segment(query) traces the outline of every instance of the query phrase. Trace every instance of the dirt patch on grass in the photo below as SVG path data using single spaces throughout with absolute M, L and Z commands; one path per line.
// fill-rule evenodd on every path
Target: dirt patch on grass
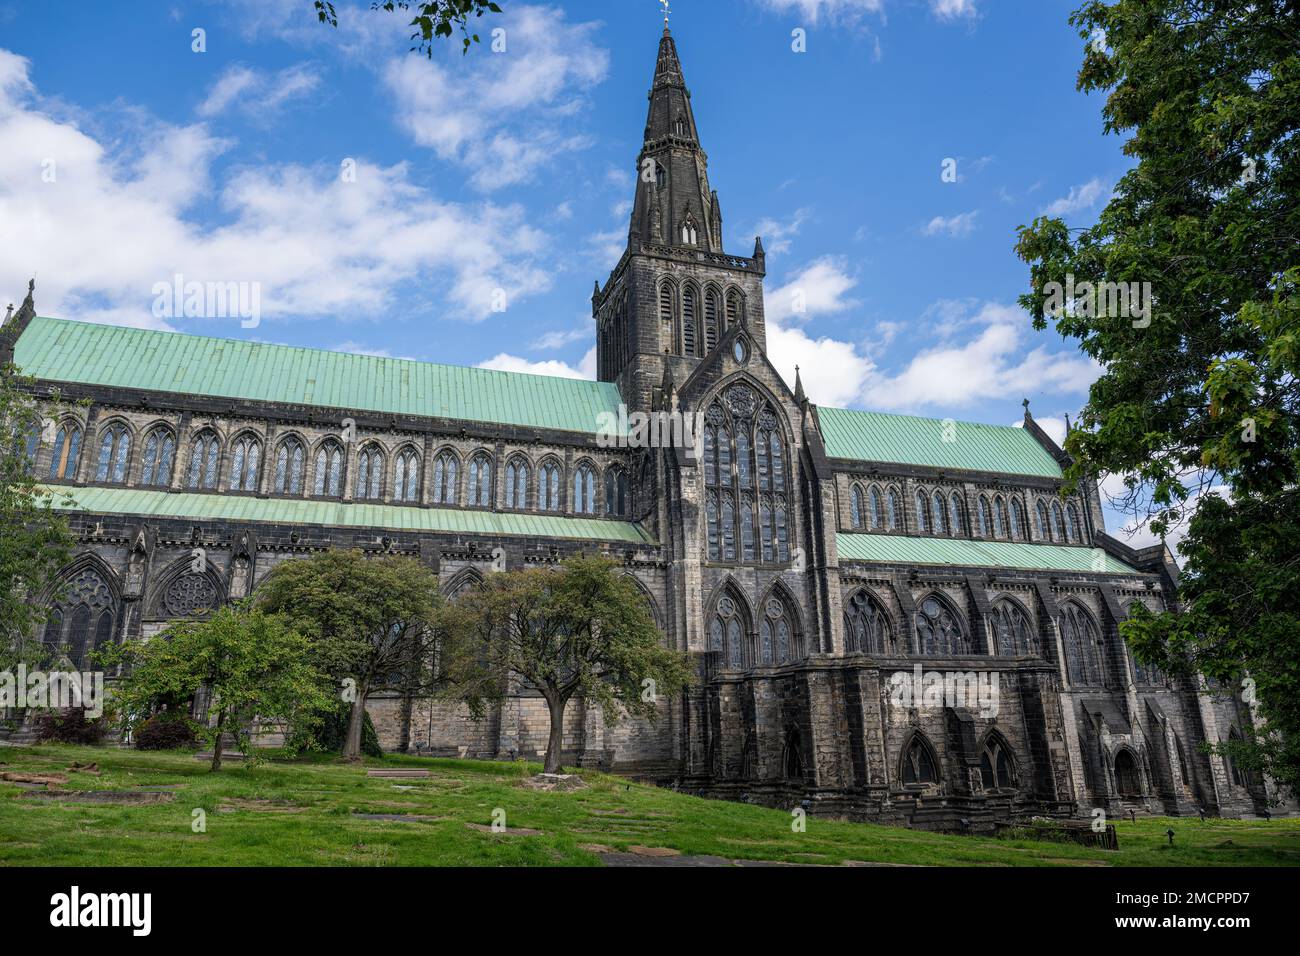
M 293 814 L 307 812 L 310 808 L 302 805 L 281 801 L 254 798 L 250 799 L 242 798 L 223 798 L 216 811 L 220 813 L 230 813 L 242 811 L 269 813 L 284 813 Z
M 175 794 L 165 792 L 115 791 L 31 791 L 22 795 L 26 798 L 43 800 L 53 802 L 116 805 L 142 805 L 169 802 L 175 800 Z
M 537 836 L 542 835 L 542 831 L 534 829 L 524 828 L 513 828 L 495 829 L 491 826 L 472 823 L 467 823 L 466 827 L 475 831 L 501 836 Z
M 587 789 L 589 785 L 577 775 L 561 774 L 548 774 L 543 773 L 519 781 L 520 786 L 531 790 L 543 792 L 570 792 Z

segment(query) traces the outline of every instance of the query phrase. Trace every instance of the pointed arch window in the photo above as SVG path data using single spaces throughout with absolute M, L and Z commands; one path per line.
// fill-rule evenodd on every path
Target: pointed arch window
M 726 298 L 726 326 L 728 330 L 741 323 L 743 319 L 744 311 L 743 301 L 738 290 L 733 289 L 728 292 Z
M 544 462 L 539 469 L 538 511 L 547 512 L 556 512 L 560 511 L 561 487 L 561 474 L 559 466 L 553 462 Z
M 771 477 L 771 464 L 769 454 L 769 439 L 773 436 L 771 432 L 761 429 L 756 434 L 755 450 L 757 485 L 761 491 L 768 491 L 772 490 Z
M 697 245 L 697 228 L 692 218 L 688 217 L 682 227 L 682 243 L 686 245 Z
M 315 461 L 315 469 L 313 493 L 318 497 L 340 497 L 343 491 L 343 449 L 336 441 L 328 440 L 317 450 Z
M 682 300 L 683 335 L 683 354 L 688 357 L 695 357 L 697 337 L 696 322 L 697 291 L 693 286 L 688 285 L 683 289 Z
M 1008 520 L 1006 502 L 1001 496 L 996 496 L 994 504 L 994 535 L 998 538 L 1005 538 L 1008 525 Z
M 774 596 L 765 601 L 763 618 L 759 625 L 758 663 L 762 665 L 783 664 L 792 660 L 796 655 L 794 635 L 789 612 L 783 600 Z
M 131 445 L 131 433 L 124 424 L 112 424 L 103 429 L 101 433 L 95 480 L 101 482 L 121 483 L 125 481 Z
M 889 618 L 878 602 L 864 590 L 860 590 L 849 599 L 846 625 L 847 649 L 851 652 L 874 654 L 890 653 L 893 647 L 892 630 Z
M 935 783 L 938 778 L 935 761 L 932 751 L 918 733 L 912 739 L 903 755 L 900 776 L 901 782 L 905 785 L 917 785 Z
M 458 485 L 459 461 L 455 454 L 449 451 L 444 451 L 435 459 L 433 477 L 433 503 L 454 506 L 458 504 Z
M 1010 600 L 1002 600 L 994 605 L 992 617 L 996 653 L 1001 656 L 1039 655 L 1039 643 L 1035 632 L 1027 616 L 1019 606 Z
M 300 495 L 303 491 L 305 452 L 302 443 L 295 438 L 289 438 L 280 444 L 277 452 L 273 486 L 275 494 L 290 495 Z
M 48 612 L 42 636 L 42 643 L 47 651 L 54 652 L 62 643 L 64 618 L 61 609 L 55 608 Z
M 607 515 L 618 517 L 627 517 L 630 509 L 628 477 L 626 471 L 618 467 L 612 467 L 606 470 L 605 479 L 605 511 Z
M 718 483 L 717 467 L 718 455 L 718 437 L 717 428 L 711 425 L 706 425 L 704 432 L 704 452 L 703 459 L 705 482 L 706 487 L 715 487 Z
M 1072 503 L 1067 505 L 1065 512 L 1065 520 L 1066 540 L 1072 543 L 1077 543 L 1081 541 L 1080 524 L 1075 506 Z
M 408 448 L 398 453 L 395 464 L 393 495 L 394 500 L 401 503 L 414 503 L 418 501 L 419 495 L 420 465 L 419 457 L 414 449 Z
M 50 463 L 49 478 L 57 480 L 66 480 L 75 478 L 76 474 L 83 431 L 76 424 L 69 422 L 64 424 L 57 430 Z
M 981 755 L 981 781 L 984 790 L 1011 789 L 1015 788 L 1014 765 L 1006 747 L 997 737 L 990 737 Z
M 253 492 L 258 490 L 258 484 L 261 460 L 261 442 L 251 435 L 246 435 L 239 438 L 234 444 L 231 459 L 230 490 L 235 491 Z
M 992 516 L 990 506 L 987 498 L 981 495 L 978 500 L 977 517 L 978 515 L 978 532 L 981 537 L 988 537 L 990 528 L 992 524 Z
M 888 530 L 893 531 L 898 530 L 900 526 L 899 507 L 899 501 L 896 489 L 890 488 L 887 495 L 886 504 L 886 518 Z
M 709 288 L 705 295 L 704 325 L 706 350 L 710 352 L 716 347 L 719 336 L 718 322 L 720 305 L 718 291 Z
M 371 445 L 362 449 L 359 455 L 355 496 L 356 500 L 382 500 L 383 493 L 384 457 L 379 447 Z
M 195 437 L 192 443 L 186 485 L 189 490 L 215 490 L 217 486 L 220 448 L 217 436 L 213 431 L 203 431 Z
M 574 474 L 573 497 L 573 507 L 576 514 L 592 515 L 596 513 L 595 484 L 595 469 L 590 465 L 584 463 L 578 467 Z
M 870 521 L 872 530 L 878 530 L 884 525 L 885 517 L 884 508 L 881 493 L 878 487 L 873 486 L 870 491 Z
M 956 492 L 950 494 L 949 501 L 950 527 L 953 534 L 958 535 L 964 533 L 963 509 L 960 497 Z
M 937 597 L 931 596 L 921 603 L 917 610 L 916 626 L 922 654 L 926 656 L 945 656 L 970 654 L 970 649 L 960 619 L 948 604 Z
M 710 651 L 721 653 L 722 659 L 728 667 L 737 668 L 742 666 L 745 659 L 743 629 L 739 607 L 736 600 L 729 595 L 724 595 L 718 601 L 717 608 L 709 630 Z
M 1041 541 L 1049 540 L 1047 507 L 1041 500 L 1037 502 L 1035 510 L 1037 538 Z
M 863 526 L 863 518 L 865 511 L 862 488 L 856 484 L 852 486 L 850 506 L 850 519 L 851 527 L 855 529 L 861 529 Z
M 667 184 L 667 174 L 665 168 L 660 164 L 656 162 L 655 173 L 656 188 L 661 190 L 665 188 Z
M 670 344 L 665 346 L 664 352 L 671 351 L 671 345 L 674 341 L 674 290 L 672 284 L 666 281 L 659 286 L 659 314 L 661 325 L 661 332 L 663 341 Z
M 468 506 L 473 507 L 490 507 L 492 503 L 492 462 L 486 453 L 481 452 L 474 455 L 471 459 L 468 472 Z
M 926 503 L 925 496 L 925 492 L 919 490 L 916 494 L 916 531 L 925 532 L 930 530 L 930 506 Z
M 531 472 L 526 459 L 516 457 L 511 459 L 507 463 L 505 477 L 505 507 L 512 510 L 526 510 L 528 501 L 528 489 Z
M 1011 498 L 1009 513 L 1010 523 L 1010 536 L 1016 540 L 1022 540 L 1026 526 L 1024 510 L 1023 505 L 1019 498 Z
M 1052 536 L 1054 541 L 1066 541 L 1065 530 L 1063 516 L 1061 507 L 1059 503 L 1053 502 L 1051 511 L 1052 515 Z
M 1089 614 L 1076 604 L 1068 602 L 1063 607 L 1058 621 L 1065 652 L 1067 676 L 1071 684 L 1077 686 L 1102 686 L 1105 680 L 1100 632 Z
M 944 521 L 946 510 L 943 496 L 941 492 L 935 490 L 932 500 L 933 508 L 932 512 L 933 524 L 933 529 L 935 534 L 945 534 L 945 521 Z
M 170 429 L 156 428 L 146 437 L 142 461 L 141 484 L 147 487 L 167 487 L 171 481 L 176 443 Z

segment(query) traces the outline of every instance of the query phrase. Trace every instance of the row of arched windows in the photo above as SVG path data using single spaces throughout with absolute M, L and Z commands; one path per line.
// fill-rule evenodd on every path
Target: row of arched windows
M 617 465 L 606 468 L 602 482 L 595 464 L 584 460 L 574 468 L 571 482 L 566 486 L 560 461 L 549 457 L 536 466 L 522 453 L 507 458 L 503 499 L 505 509 L 562 513 L 566 506 L 575 514 L 627 517 L 632 509 L 628 473 Z M 269 493 L 285 496 L 341 497 L 344 490 L 346 452 L 339 440 L 325 439 L 311 455 L 303 441 L 292 434 L 277 442 L 270 464 Z M 413 446 L 404 446 L 391 456 L 371 442 L 357 451 L 354 496 L 356 501 L 420 502 L 421 456 Z M 488 508 L 495 502 L 494 458 L 484 451 L 473 454 L 464 469 L 459 454 L 447 449 L 435 456 L 429 494 L 434 504 Z M 216 491 L 220 486 L 223 444 L 215 431 L 205 429 L 193 437 L 180 482 L 186 491 Z M 130 469 L 132 433 L 123 423 L 111 423 L 100 430 L 94 478 L 95 482 L 125 484 Z M 176 441 L 171 429 L 159 426 L 147 433 L 140 459 L 139 486 L 170 488 L 177 457 Z M 226 487 L 231 491 L 256 492 L 260 488 L 263 448 L 261 439 L 245 432 L 231 443 Z M 82 434 L 80 426 L 67 421 L 56 431 L 49 468 L 51 480 L 72 480 L 76 474 Z
M 702 288 L 691 280 L 679 285 L 675 280 L 665 278 L 660 281 L 658 288 L 658 308 L 664 352 L 690 357 L 703 357 L 711 352 L 725 332 L 743 321 L 746 306 L 744 293 L 733 287 L 724 291 L 710 282 Z
M 973 525 L 968 527 L 965 498 L 959 492 L 920 488 L 915 491 L 913 502 L 914 528 L 916 532 L 938 536 L 963 536 L 973 532 L 977 537 L 1019 541 L 1030 540 L 1030 532 L 1024 504 L 1019 496 L 980 493 L 974 501 Z M 849 522 L 853 530 L 904 532 L 907 523 L 901 506 L 902 496 L 897 485 L 863 485 L 855 482 L 850 487 Z M 1084 544 L 1084 532 L 1075 503 L 1052 502 L 1050 507 L 1041 499 L 1036 506 L 1037 523 L 1035 540 L 1075 544 Z
M 780 595 L 773 593 L 762 604 L 762 615 L 756 628 L 751 626 L 748 610 L 743 599 L 729 590 L 718 598 L 708 629 L 708 649 L 719 654 L 725 666 L 732 668 L 779 665 L 804 658 L 806 653 L 790 604 Z
M 923 733 L 917 732 L 910 737 L 900 756 L 898 780 L 903 786 L 919 786 L 940 782 L 938 754 Z M 1002 790 L 1015 789 L 1018 785 L 1016 767 L 1009 747 L 999 734 L 991 732 L 986 739 L 980 753 L 980 773 L 981 785 L 984 790 Z

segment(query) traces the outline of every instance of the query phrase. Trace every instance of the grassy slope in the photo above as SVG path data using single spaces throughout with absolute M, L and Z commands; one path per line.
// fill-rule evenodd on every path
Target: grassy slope
M 21 797 L 19 788 L 0 782 L 0 865 L 597 865 L 600 859 L 580 845 L 672 847 L 684 853 L 834 865 L 846 860 L 941 865 L 1300 865 L 1300 819 L 1268 823 L 1154 818 L 1118 824 L 1121 850 L 1115 853 L 1053 843 L 944 836 L 893 828 L 809 819 L 806 833 L 793 834 L 788 813 L 725 802 L 698 799 L 585 772 L 590 788 L 569 794 L 539 793 L 520 786 L 520 779 L 541 769 L 535 765 L 388 757 L 383 767 L 430 769 L 430 779 L 397 781 L 365 777 L 365 768 L 324 761 L 269 762 L 250 768 L 234 765 L 213 776 L 189 754 L 151 754 L 105 748 L 45 747 L 0 750 L 0 770 L 64 770 L 72 763 L 97 761 L 103 776 L 72 773 L 68 789 L 121 789 L 179 783 L 175 802 L 137 807 L 58 804 Z M 540 836 L 507 836 L 475 831 L 465 824 L 490 824 L 494 808 L 505 809 L 507 826 L 541 830 Z M 426 815 L 437 819 L 415 823 L 357 819 L 355 813 Z M 192 833 L 192 811 L 206 811 L 206 833 Z M 1171 825 L 1177 833 L 1175 847 L 1168 847 L 1164 832 Z

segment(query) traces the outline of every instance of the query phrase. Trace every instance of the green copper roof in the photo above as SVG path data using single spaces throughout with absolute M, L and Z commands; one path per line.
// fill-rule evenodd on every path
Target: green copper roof
M 15 362 L 27 375 L 48 380 L 219 397 L 533 427 L 594 434 L 599 428 L 598 414 L 618 411 L 621 398 L 614 384 L 436 364 L 406 360 L 35 317 L 17 342 Z
M 1138 572 L 1134 568 L 1099 549 L 1053 545 L 853 533 L 841 533 L 836 536 L 840 561 L 900 564 L 935 565 L 1051 571 L 1128 574 Z
M 101 514 L 116 514 L 185 519 L 242 521 L 275 524 L 291 524 L 414 532 L 432 532 L 552 538 L 640 544 L 653 543 L 637 523 L 595 519 L 387 505 L 283 499 L 267 499 L 230 495 L 176 493 L 116 488 L 67 488 L 51 485 L 55 508 Z M 61 495 L 70 491 L 76 502 L 72 508 L 65 504 Z
M 950 435 L 945 420 L 853 410 L 819 407 L 818 414 L 827 454 L 833 458 L 1045 477 L 1060 477 L 1061 471 L 1055 460 L 1025 428 L 961 422 L 953 422 Z

